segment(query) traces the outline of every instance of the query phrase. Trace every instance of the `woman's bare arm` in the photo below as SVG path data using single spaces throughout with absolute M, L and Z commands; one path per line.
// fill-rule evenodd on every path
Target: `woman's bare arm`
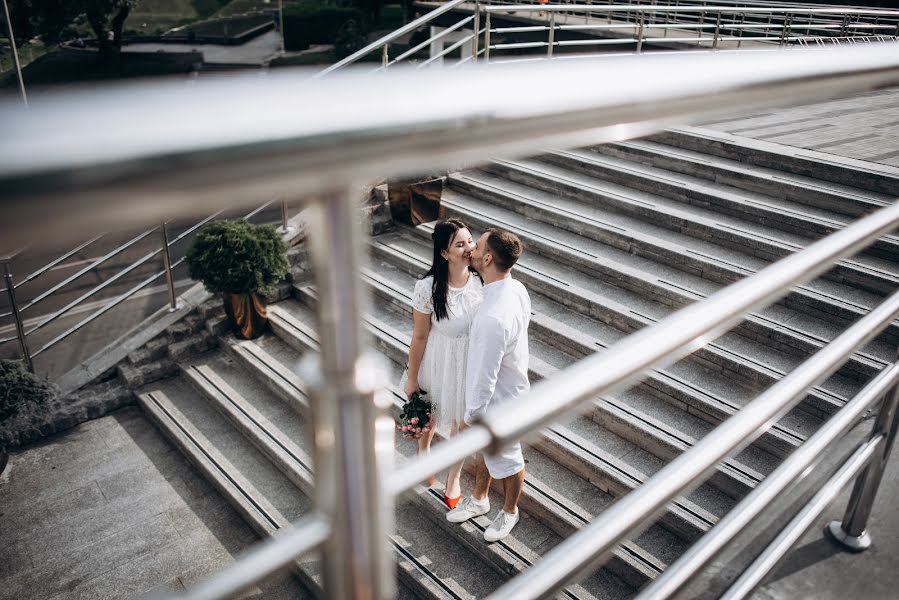
M 414 393 L 419 390 L 418 377 L 419 371 L 429 335 L 431 324 L 431 315 L 413 309 L 413 319 L 414 327 L 409 351 L 407 381 L 404 391 L 408 399 Z

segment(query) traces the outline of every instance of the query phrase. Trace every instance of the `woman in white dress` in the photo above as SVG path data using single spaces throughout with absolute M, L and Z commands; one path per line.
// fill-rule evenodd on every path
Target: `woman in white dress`
M 465 369 L 469 335 L 469 325 L 476 309 L 482 301 L 482 282 L 477 274 L 470 269 L 470 255 L 475 245 L 470 232 L 461 220 L 451 219 L 436 223 L 432 236 L 433 244 L 433 259 L 431 267 L 424 277 L 416 283 L 413 294 L 413 317 L 414 327 L 408 360 L 408 369 L 403 390 L 408 399 L 418 390 L 427 391 L 427 397 L 435 406 L 432 416 L 433 428 L 419 439 L 419 453 L 428 452 L 435 431 L 445 438 L 455 435 L 463 423 L 464 410 Z M 444 496 L 445 501 L 451 510 L 461 497 L 460 475 L 462 463 L 449 469 Z M 427 482 L 433 486 L 434 477 Z

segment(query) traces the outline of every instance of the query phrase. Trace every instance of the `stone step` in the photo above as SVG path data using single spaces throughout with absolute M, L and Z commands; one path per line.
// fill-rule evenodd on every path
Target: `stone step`
M 500 226 L 515 232 L 531 251 L 596 278 L 648 298 L 655 303 L 673 308 L 678 308 L 707 297 L 721 289 L 725 285 L 662 262 L 643 257 L 561 228 L 554 223 L 540 222 L 496 204 L 496 193 L 491 194 L 489 202 L 451 188 L 444 193 L 442 204 L 446 210 L 458 214 L 470 225 L 482 230 L 491 225 Z M 752 314 L 732 331 L 759 342 L 765 346 L 806 357 L 816 352 L 838 335 L 850 322 L 868 311 L 859 311 L 848 319 L 834 319 L 832 314 L 817 311 L 808 315 L 808 306 L 796 306 L 775 305 Z M 866 382 L 887 364 L 895 346 L 883 337 L 875 341 L 847 362 L 840 374 Z M 476 184 L 500 183 L 477 178 Z M 521 198 L 521 193 L 515 193 L 515 198 Z
M 231 429 L 225 419 L 204 403 L 195 401 L 195 395 L 185 382 L 175 379 L 159 383 L 151 390 L 138 395 L 138 401 L 144 411 L 165 436 L 169 438 L 261 537 L 266 538 L 275 534 L 309 509 L 308 503 L 299 497 L 287 498 L 281 493 L 274 498 L 270 491 L 284 486 L 278 482 L 284 478 L 235 431 Z M 306 557 L 293 563 L 292 569 L 304 587 L 312 592 L 321 589 L 320 566 L 316 557 Z
M 472 170 L 449 178 L 452 187 L 518 212 L 529 217 L 721 284 L 727 284 L 758 271 L 773 262 L 805 247 L 813 240 L 726 215 L 613 183 L 544 161 L 521 160 L 517 161 L 497 161 L 486 167 L 490 174 Z M 841 261 L 821 277 L 796 288 L 778 303 L 828 318 L 856 319 L 889 294 L 899 280 L 895 263 L 879 258 L 862 255 Z M 892 340 L 899 336 L 899 329 L 893 326 Z
M 446 509 L 440 491 L 419 486 L 411 493 L 406 495 L 411 506 L 430 520 L 445 534 L 437 538 L 434 543 L 442 543 L 439 538 L 446 537 L 455 538 L 482 562 L 504 577 L 521 571 L 539 560 L 539 555 L 534 548 L 547 548 L 561 541 L 561 535 L 543 525 L 543 518 L 529 519 L 537 509 L 546 511 L 551 502 L 521 502 L 521 509 L 526 516 L 510 537 L 496 544 L 484 544 L 483 533 L 491 521 L 486 515 L 460 527 L 445 520 Z M 583 585 L 570 586 L 566 597 L 577 598 L 622 597 L 660 572 L 662 565 L 650 563 L 641 565 L 646 572 L 635 571 L 633 565 L 618 565 L 628 579 L 626 584 L 616 575 L 600 572 L 584 581 Z M 270 372 L 287 370 L 286 364 L 298 364 L 299 353 L 278 339 L 263 338 L 263 343 L 222 340 L 226 348 L 243 348 L 235 357 L 254 357 L 253 361 L 245 363 L 259 379 L 267 377 Z M 301 380 L 294 375 L 291 406 L 306 405 L 305 390 Z M 404 461 L 414 457 L 417 444 L 403 441 L 398 435 L 397 447 Z M 275 322 L 294 321 L 294 314 L 283 310 L 283 305 L 276 305 L 271 312 L 271 317 Z M 315 336 L 304 321 L 285 324 L 287 330 L 306 329 L 307 334 Z M 395 417 L 399 412 L 402 402 L 394 390 Z M 306 342 L 296 338 L 289 341 L 299 347 L 315 337 L 306 337 Z M 470 473 L 463 483 L 468 490 L 473 484 Z M 530 488 L 541 484 L 531 477 L 526 485 Z M 304 350 L 315 352 L 318 345 L 314 342 Z M 493 494 L 494 507 L 501 504 L 501 498 Z M 602 592 L 594 596 L 593 587 Z M 552 513 L 558 519 L 559 508 Z M 532 540 L 539 541 L 535 547 Z
M 537 446 L 545 454 L 550 455 L 563 466 L 603 490 L 618 496 L 624 495 L 645 480 L 647 469 L 651 468 L 650 474 L 662 466 L 660 461 L 634 444 L 615 435 L 589 420 L 581 419 L 581 435 L 575 435 L 569 428 L 558 426 L 551 427 Z M 714 523 L 734 503 L 732 499 L 705 484 L 687 498 L 678 500 L 662 518 L 663 525 L 683 538 L 692 541 Z M 411 324 L 409 298 L 405 316 L 391 309 L 378 310 L 389 305 L 380 294 L 372 309 L 375 314 L 366 315 L 365 324 L 375 347 L 396 363 L 404 362 L 408 352 Z M 401 276 L 399 272 L 392 272 L 382 278 L 369 275 L 363 275 L 376 292 L 380 291 L 378 281 L 395 281 Z M 534 379 L 540 379 L 538 348 L 532 347 L 530 375 Z M 315 301 L 315 291 L 309 286 L 297 288 L 297 294 L 305 302 L 312 305 Z M 641 469 L 621 459 L 625 456 L 640 465 Z
M 597 485 L 606 485 L 605 493 L 612 487 L 621 495 L 632 489 L 632 485 L 602 482 L 594 474 L 592 481 L 575 477 L 577 484 L 571 487 L 547 486 L 548 482 L 574 477 L 571 471 L 559 468 L 540 454 L 534 454 L 527 450 L 526 457 L 530 464 L 540 457 L 541 468 L 527 474 L 521 505 L 531 515 L 540 519 L 558 535 L 564 537 L 583 525 L 595 511 L 607 505 L 612 499 L 598 492 Z M 685 501 L 682 506 L 675 506 L 669 514 L 663 517 L 664 528 L 653 527 L 644 534 L 649 540 L 665 540 L 658 550 L 649 555 L 639 544 L 624 543 L 615 553 L 608 567 L 625 580 L 639 583 L 659 572 L 668 561 L 673 560 L 684 547 L 683 543 L 666 530 L 676 531 L 679 535 L 693 539 L 708 527 L 708 522 L 691 519 L 693 504 Z M 396 360 L 409 347 L 400 345 L 405 336 L 407 345 L 409 338 L 373 318 L 365 323 L 370 333 L 376 337 L 381 337 L 381 343 L 377 346 L 389 359 L 394 368 L 393 380 L 398 381 L 402 370 Z M 309 308 L 299 304 L 285 304 L 278 306 L 273 318 L 290 322 L 276 331 L 286 332 L 309 328 L 305 323 L 311 314 Z M 576 460 L 577 449 L 561 434 L 555 434 L 554 445 L 567 450 L 572 460 Z M 635 475 L 620 469 L 614 472 L 614 476 L 628 483 L 641 480 L 639 474 Z M 302 345 L 297 339 L 288 337 L 282 340 L 294 350 Z M 303 288 L 308 300 L 314 302 L 314 290 Z M 397 406 L 401 400 L 399 390 L 393 389 Z M 586 505 L 573 499 L 586 497 L 591 499 Z M 273 354 L 284 356 L 283 351 L 275 348 Z M 591 444 L 584 443 L 584 447 L 593 448 Z M 595 451 L 597 456 L 605 454 L 601 451 Z M 618 462 L 612 457 L 610 463 Z
M 529 252 L 519 261 L 518 278 L 534 292 L 547 296 L 557 303 L 575 312 L 607 324 L 624 333 L 629 333 L 657 322 L 672 312 L 671 308 L 625 289 L 613 286 L 557 261 L 547 259 Z M 770 386 L 801 363 L 803 357 L 766 346 L 737 333 L 728 332 L 694 352 L 692 358 L 701 361 L 706 366 L 733 377 L 744 387 L 757 391 Z M 819 419 L 830 415 L 858 390 L 862 382 L 836 374 L 810 392 L 799 407 L 811 417 Z M 444 203 L 446 214 L 473 222 L 478 219 L 462 206 Z M 429 236 L 428 230 L 422 230 L 420 235 Z
M 581 174 L 624 186 L 636 191 L 657 195 L 690 207 L 709 210 L 726 218 L 735 218 L 749 226 L 728 225 L 735 233 L 757 242 L 760 248 L 777 251 L 777 243 L 766 242 L 759 232 L 767 228 L 779 231 L 772 239 L 777 240 L 786 237 L 796 243 L 806 240 L 815 240 L 844 228 L 851 220 L 820 209 L 765 195 L 716 184 L 697 178 L 585 150 L 556 151 L 540 158 L 545 161 Z M 884 261 L 895 261 L 899 242 L 894 236 L 884 236 L 871 245 L 871 249 L 855 259 L 844 261 L 848 265 L 859 264 L 856 268 L 876 278 L 881 270 L 895 275 L 895 270 L 883 269 Z
M 597 399 L 589 415 L 601 428 L 612 432 L 599 445 L 604 448 L 621 444 L 620 438 L 662 460 L 668 460 L 690 447 L 695 439 L 710 431 L 714 425 L 689 413 L 682 407 L 672 405 L 670 396 L 664 400 L 649 392 L 645 383 L 617 396 Z M 540 298 L 532 296 L 535 309 L 531 322 L 531 376 L 534 381 L 549 376 L 592 351 L 563 350 L 546 342 L 548 337 L 568 336 L 572 348 L 584 343 L 584 331 L 546 316 L 539 310 Z M 709 483 L 734 499 L 741 498 L 778 464 L 778 459 L 770 453 L 751 448 L 723 464 L 711 478 Z M 411 290 L 414 285 L 414 277 L 408 273 L 390 270 L 389 275 L 375 279 L 371 284 L 378 303 L 393 306 L 401 305 L 402 314 L 398 320 L 387 312 L 379 315 L 380 322 L 394 321 L 383 335 L 394 335 L 390 331 L 408 332 L 411 307 Z M 407 350 L 408 339 L 402 338 L 395 344 L 394 359 L 399 361 Z M 404 255 L 396 253 L 388 258 L 402 262 Z M 413 270 L 416 266 L 410 259 L 405 266 Z M 375 258 L 381 256 L 375 240 Z M 666 377 L 662 374 L 654 374 L 659 380 Z M 652 464 L 659 464 L 655 460 L 643 461 Z M 624 445 L 623 452 L 633 447 Z M 791 443 L 786 450 L 795 447 Z M 630 452 L 635 457 L 641 454 Z
M 648 140 L 635 140 L 627 142 L 590 147 L 595 152 L 637 162 L 714 182 L 718 184 L 758 193 L 808 206 L 814 210 L 822 209 L 843 217 L 856 218 L 888 205 L 892 198 L 885 194 L 866 191 L 846 185 L 842 182 L 836 183 L 790 173 L 778 168 L 769 168 L 749 165 L 744 162 Z
M 826 153 L 743 137 L 723 132 L 697 127 L 681 127 L 666 130 L 647 139 L 676 147 L 700 152 L 741 162 L 745 164 L 767 168 L 853 188 L 887 195 L 892 198 L 899 196 L 899 178 L 896 167 L 837 156 Z
M 288 404 L 259 386 L 251 371 L 247 371 L 235 358 L 246 354 L 238 351 L 233 358 L 229 353 L 212 353 L 196 363 L 183 366 L 183 377 L 203 399 L 217 408 L 236 430 L 279 470 L 294 487 L 286 486 L 285 493 L 311 498 L 314 491 L 310 442 L 311 434 L 302 416 L 294 407 L 308 405 L 304 394 Z M 398 573 L 401 582 L 420 598 L 476 598 L 492 590 L 501 582 L 484 569 L 468 566 L 464 551 L 458 545 L 436 543 L 441 537 L 435 527 L 421 520 L 413 511 L 408 510 L 408 499 L 397 504 L 397 531 L 391 542 L 401 568 Z M 467 573 L 462 578 L 447 567 L 454 562 L 466 565 Z M 231 338 L 223 338 L 225 344 L 237 343 Z M 259 371 L 263 378 L 269 377 L 269 371 Z M 294 378 L 293 384 L 303 384 Z

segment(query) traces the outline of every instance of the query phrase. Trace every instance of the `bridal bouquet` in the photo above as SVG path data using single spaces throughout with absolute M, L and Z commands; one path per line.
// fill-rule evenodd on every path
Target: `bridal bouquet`
M 421 390 L 415 393 L 403 406 L 399 418 L 399 423 L 396 428 L 402 432 L 404 437 L 408 439 L 417 439 L 431 431 L 431 419 L 432 403 L 425 398 L 428 392 Z

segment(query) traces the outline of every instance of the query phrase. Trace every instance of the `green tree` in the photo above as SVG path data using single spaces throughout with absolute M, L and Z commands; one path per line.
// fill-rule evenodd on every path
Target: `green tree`
M 41 36 L 44 42 L 48 44 L 60 42 L 71 35 L 71 29 L 77 22 L 84 21 L 89 25 L 95 36 L 98 48 L 102 57 L 117 56 L 121 48 L 124 23 L 138 0 L 15 0 L 13 4 L 19 13 L 27 12 L 33 31 Z M 15 24 L 17 17 L 11 17 Z M 17 37 L 23 35 L 16 32 Z M 21 16 L 17 20 L 25 18 Z

